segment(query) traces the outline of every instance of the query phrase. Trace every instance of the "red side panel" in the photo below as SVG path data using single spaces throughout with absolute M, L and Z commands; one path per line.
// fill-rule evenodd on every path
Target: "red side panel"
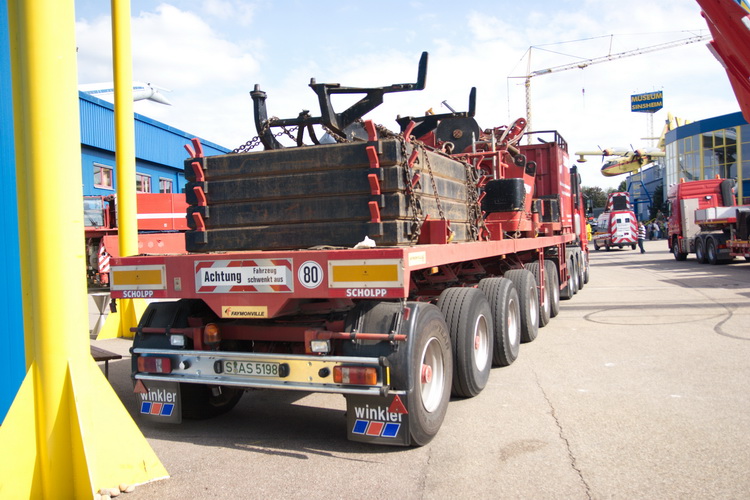
M 187 205 L 184 194 L 141 193 L 137 194 L 138 226 L 139 231 L 184 231 L 188 229 L 186 215 L 187 209 Z
M 703 11 L 702 15 L 706 20 L 714 40 L 708 45 L 725 67 L 731 84 L 746 121 L 750 122 L 750 14 L 733 0 L 697 0 Z
M 180 254 L 186 253 L 185 246 L 185 237 L 184 233 L 142 233 L 138 235 L 138 254 L 143 255 Z M 120 256 L 119 251 L 119 240 L 117 235 L 103 236 L 104 247 L 109 255 L 116 258 Z

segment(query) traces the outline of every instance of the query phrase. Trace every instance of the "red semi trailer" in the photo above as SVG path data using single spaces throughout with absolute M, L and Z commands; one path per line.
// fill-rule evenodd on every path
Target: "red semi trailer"
M 544 143 L 519 146 L 526 122 L 482 130 L 474 119 L 475 93 L 472 89 L 468 112 L 399 118 L 400 134 L 358 119 L 381 102 L 384 93 L 423 89 L 427 59 L 424 53 L 417 83 L 360 89 L 310 82 L 322 105 L 320 118 L 305 112 L 293 119 L 267 118 L 264 94 L 257 86 L 252 93 L 259 136 L 250 145 L 262 142 L 266 151 L 239 150 L 229 155 L 204 157 L 196 140 L 186 163 L 189 230 L 186 235 L 187 255 L 126 257 L 113 260 L 111 291 L 114 298 L 178 299 L 150 304 L 134 332 L 133 375 L 141 416 L 163 422 L 210 417 L 230 410 L 247 388 L 306 391 L 343 394 L 347 402 L 347 435 L 352 440 L 391 445 L 424 445 L 439 431 L 451 396 L 474 397 L 486 386 L 492 366 L 510 365 L 519 355 L 519 343 L 534 341 L 539 329 L 559 312 L 560 298 L 570 298 L 588 279 L 588 257 L 580 179 L 569 163 L 566 143 L 557 132 L 547 132 Z M 341 114 L 333 111 L 329 97 L 340 92 L 365 96 Z M 297 127 L 296 147 L 282 147 L 273 127 Z M 328 135 L 318 141 L 312 125 L 324 125 Z M 310 134 L 313 146 L 303 145 L 303 130 Z

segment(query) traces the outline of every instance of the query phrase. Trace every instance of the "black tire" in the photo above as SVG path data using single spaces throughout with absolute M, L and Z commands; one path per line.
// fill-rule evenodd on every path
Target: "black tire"
M 544 292 L 542 293 L 539 286 L 541 283 L 540 274 L 540 266 L 538 261 L 529 263 L 526 265 L 526 269 L 530 271 L 533 275 L 539 291 L 538 295 L 539 297 L 539 328 L 546 326 L 549 323 L 551 315 L 551 303 L 550 292 L 548 286 L 548 280 L 545 279 Z
M 686 253 L 681 252 L 678 246 L 677 241 L 678 241 L 676 236 L 672 240 L 672 252 L 674 257 L 676 261 L 682 261 L 686 260 L 688 254 Z
M 494 331 L 493 366 L 507 366 L 511 364 L 517 359 L 520 348 L 520 303 L 517 291 L 510 280 L 503 278 L 486 278 L 479 282 L 478 287 L 486 296 L 489 302 L 493 319 Z
M 715 239 L 711 237 L 707 237 L 705 242 L 706 252 L 706 260 L 709 264 L 714 265 L 718 265 L 719 261 L 717 246 Z
M 703 264 L 707 263 L 706 250 L 705 245 L 705 241 L 702 237 L 697 237 L 695 241 L 695 254 L 697 262 Z
M 582 259 L 582 254 L 578 251 L 575 256 L 577 271 L 578 280 L 577 281 L 578 291 L 585 287 L 584 272 L 584 267 Z
M 224 386 L 212 386 L 201 384 L 179 383 L 182 411 L 182 418 L 200 420 L 216 417 L 229 411 L 235 407 L 244 392 L 243 388 Z M 149 304 L 139 323 L 139 327 L 163 327 L 182 328 L 188 327 L 188 316 L 216 317 L 202 300 L 184 299 L 175 302 L 160 302 Z M 133 348 L 170 348 L 168 337 L 164 335 L 153 335 L 137 333 L 134 339 Z M 137 356 L 133 356 L 132 360 L 134 373 L 137 369 Z
M 567 270 L 568 278 L 567 283 L 561 292 L 561 299 L 566 300 L 571 300 L 576 292 L 577 294 L 576 283 L 577 274 L 571 260 L 572 259 L 568 259 Z
M 516 269 L 505 272 L 504 276 L 512 281 L 518 293 L 519 298 L 521 322 L 521 343 L 532 342 L 538 336 L 539 322 L 539 296 L 537 291 L 536 282 L 532 273 L 524 269 Z
M 243 388 L 224 386 L 210 386 L 202 384 L 191 384 L 181 383 L 180 386 L 182 406 L 182 414 L 183 418 L 193 420 L 203 420 L 219 416 L 233 409 L 239 401 L 244 392 Z
M 545 260 L 545 271 L 546 277 L 549 283 L 548 287 L 550 290 L 550 317 L 553 318 L 559 314 L 560 308 L 560 297 L 559 276 L 556 264 L 550 260 Z
M 478 395 L 487 384 L 492 363 L 493 345 L 493 324 L 490 306 L 483 292 L 475 288 L 461 288 L 456 287 L 443 290 L 436 304 L 443 314 L 451 337 L 453 357 L 453 394 L 462 397 L 472 397 Z
M 570 260 L 571 270 L 571 275 L 573 279 L 573 294 L 577 294 L 580 289 L 580 284 L 579 277 L 580 275 L 578 267 L 577 262 L 574 256 L 571 256 Z
M 406 303 L 412 310 L 413 324 L 409 340 L 410 344 L 391 351 L 388 357 L 392 367 L 392 383 L 395 389 L 407 391 L 407 411 L 410 417 L 409 426 L 412 445 L 420 446 L 428 444 L 439 430 L 444 420 L 450 398 L 453 373 L 453 362 L 451 352 L 451 338 L 442 313 L 434 304 L 418 303 Z M 387 319 L 394 318 L 391 313 Z
M 599 251 L 601 247 L 598 245 L 596 241 L 594 241 L 594 249 L 595 251 Z
M 607 243 L 606 245 L 605 243 L 605 249 L 608 253 L 611 249 L 611 246 Z
M 584 263 L 583 282 L 584 284 L 588 284 L 590 277 L 590 262 L 587 257 L 588 256 L 584 255 Z
M 398 320 L 405 307 L 399 302 L 361 301 L 348 314 L 345 323 L 345 331 L 350 332 L 354 330 L 373 333 L 390 333 L 396 323 L 401 325 L 400 333 L 408 335 L 408 342 L 395 345 L 386 341 L 358 341 L 345 343 L 341 351 L 344 356 L 386 357 L 391 367 L 391 385 L 393 389 L 406 391 L 407 411 L 411 418 L 409 427 L 411 444 L 419 446 L 427 444 L 436 435 L 444 420 L 450 396 L 453 373 L 450 336 L 441 311 L 434 304 L 409 302 L 405 305 L 410 309 L 409 320 Z

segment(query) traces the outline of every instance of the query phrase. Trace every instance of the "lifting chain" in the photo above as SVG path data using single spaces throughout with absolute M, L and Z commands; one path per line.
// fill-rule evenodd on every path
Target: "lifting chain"
M 262 143 L 259 135 L 249 140 L 244 144 L 232 150 L 232 153 L 244 153 L 250 151 Z M 283 135 L 287 136 L 296 142 L 296 138 L 294 137 L 293 133 L 297 131 L 298 127 L 292 127 L 290 130 L 283 126 L 281 131 L 275 134 L 275 137 L 279 137 Z M 265 123 L 261 133 L 262 136 L 270 127 L 269 123 L 273 120 L 277 120 L 277 117 L 272 117 Z
M 479 180 L 477 169 L 467 161 L 461 160 L 465 167 L 466 175 L 466 182 L 467 198 L 466 202 L 472 240 L 475 241 L 480 241 L 480 228 L 484 230 L 483 234 L 489 234 L 483 218 L 478 196 L 478 189 L 477 185 Z
M 412 222 L 410 243 L 417 243 L 421 232 L 421 228 L 423 217 L 420 198 L 415 189 L 415 185 L 412 186 L 413 172 L 409 165 L 405 138 L 401 136 L 396 136 L 399 141 L 403 167 L 405 189 L 406 189 L 412 214 Z

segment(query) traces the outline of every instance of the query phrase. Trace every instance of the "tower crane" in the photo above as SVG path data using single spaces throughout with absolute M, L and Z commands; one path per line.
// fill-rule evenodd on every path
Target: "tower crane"
M 530 52 L 533 47 L 528 47 L 529 57 L 528 61 L 527 74 L 522 76 L 511 76 L 507 78 L 523 78 L 525 82 L 526 113 L 527 129 L 531 131 L 531 79 L 535 77 L 573 69 L 584 69 L 589 66 L 596 64 L 667 49 L 699 42 L 710 40 L 712 35 L 707 34 L 705 35 L 697 35 L 682 39 L 650 46 L 584 60 L 576 62 L 533 71 L 530 70 Z

